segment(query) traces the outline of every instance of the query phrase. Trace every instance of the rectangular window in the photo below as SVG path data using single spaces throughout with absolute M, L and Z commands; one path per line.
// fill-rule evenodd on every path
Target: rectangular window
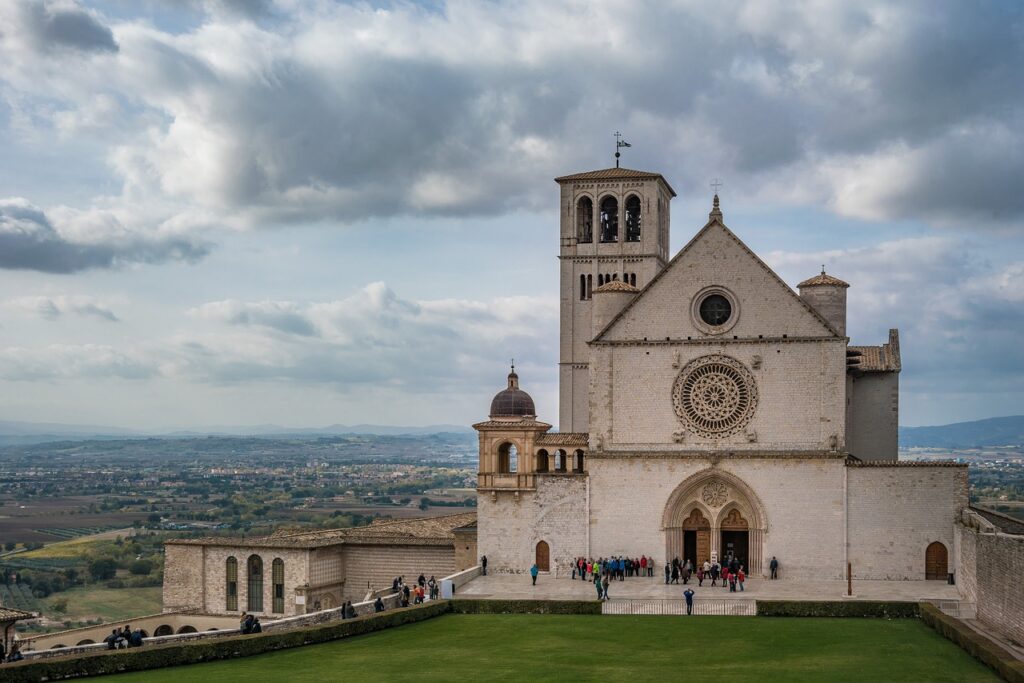
M 284 613 L 284 574 L 283 561 L 280 559 L 275 559 L 272 565 L 272 588 L 273 586 L 272 597 L 273 601 L 272 608 L 273 613 Z
M 237 611 L 238 607 L 238 589 L 237 566 L 237 561 L 233 556 L 227 559 L 226 568 L 226 610 L 231 611 Z

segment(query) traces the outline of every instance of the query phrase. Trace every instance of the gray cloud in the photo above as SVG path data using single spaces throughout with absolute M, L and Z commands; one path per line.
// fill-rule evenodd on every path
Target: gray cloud
M 111 29 L 102 23 L 91 13 L 76 5 L 65 3 L 45 2 L 41 0 L 13 0 L 16 17 L 21 20 L 8 30 L 22 32 L 27 39 L 41 50 L 56 49 L 69 49 L 81 51 L 116 52 L 118 48 Z
M 52 297 L 48 296 L 22 297 L 14 300 L 10 303 L 15 307 L 35 313 L 46 320 L 57 320 L 69 313 L 85 317 L 90 317 L 109 322 L 120 322 L 120 319 L 109 306 L 90 297 L 77 295 L 73 296 L 61 296 Z
M 183 237 L 155 237 L 134 233 L 99 235 L 92 240 L 71 239 L 56 228 L 42 210 L 21 199 L 2 199 L 0 203 L 0 268 L 27 270 L 66 274 L 91 269 L 116 267 L 129 263 L 157 263 L 176 260 L 195 261 L 209 253 L 208 245 Z

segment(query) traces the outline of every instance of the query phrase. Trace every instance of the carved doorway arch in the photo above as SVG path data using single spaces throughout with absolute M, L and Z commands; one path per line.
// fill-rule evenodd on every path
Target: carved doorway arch
M 548 543 L 542 540 L 538 542 L 536 546 L 535 561 L 539 571 L 550 571 L 550 549 Z

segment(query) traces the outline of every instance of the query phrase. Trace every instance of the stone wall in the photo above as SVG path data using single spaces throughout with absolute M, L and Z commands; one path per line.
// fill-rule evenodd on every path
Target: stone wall
M 477 531 L 475 527 L 470 529 L 456 529 L 454 532 L 455 537 L 454 544 L 454 552 L 455 570 L 459 572 L 470 568 L 478 564 L 479 554 L 477 548 Z
M 899 374 L 894 372 L 870 373 L 848 378 L 847 439 L 847 449 L 851 454 L 864 461 L 893 460 L 898 459 L 898 430 Z
M 735 477 L 753 490 L 754 501 L 740 501 L 741 508 L 748 504 L 759 508 L 766 525 L 758 550 L 763 558 L 762 573 L 766 575 L 768 562 L 773 555 L 779 559 L 782 578 L 840 579 L 843 575 L 843 461 L 839 459 L 752 459 L 727 458 L 713 466 L 704 458 L 600 457 L 591 455 L 588 465 L 591 476 L 591 556 L 621 555 L 654 557 L 660 566 L 666 559 L 666 533 L 662 527 L 662 521 L 674 492 L 693 478 L 724 481 L 728 496 L 715 507 L 698 500 L 694 502 L 714 526 L 736 500 L 751 497 L 736 491 L 731 482 Z M 717 551 L 720 537 L 712 533 L 712 549 Z
M 925 554 L 928 544 L 938 541 L 946 546 L 950 571 L 955 573 L 957 560 L 954 550 L 954 525 L 968 502 L 967 467 L 906 463 L 892 466 L 852 466 L 847 468 L 849 479 L 849 537 L 850 559 L 855 579 L 925 580 Z
M 972 510 L 966 510 L 957 526 L 960 569 L 958 579 L 965 600 L 973 600 L 976 604 L 977 619 L 1019 645 L 1024 647 L 1024 594 L 1021 579 L 1024 574 L 1024 536 L 1002 532 L 990 522 Z
M 369 589 L 378 590 L 390 586 L 395 577 L 403 576 L 406 583 L 413 584 L 421 573 L 428 579 L 432 574 L 438 581 L 443 577 L 455 572 L 455 559 L 453 546 L 397 545 L 344 546 L 344 557 L 346 578 L 343 596 L 344 600 L 361 601 Z
M 205 576 L 204 597 L 200 610 L 209 614 L 239 614 L 244 611 L 271 618 L 300 614 L 306 611 L 307 605 L 296 605 L 295 587 L 308 583 L 310 551 L 303 549 L 289 549 L 204 546 L 203 571 Z M 262 560 L 262 609 L 252 609 L 249 604 L 248 559 L 257 554 Z M 226 600 L 226 560 L 234 556 L 238 563 L 238 591 L 237 610 L 228 612 Z M 279 558 L 284 562 L 284 610 L 278 614 L 273 612 L 273 600 L 272 561 Z M 165 567 L 165 578 L 168 573 Z
M 202 609 L 204 604 L 203 589 L 204 591 L 203 562 L 204 548 L 200 546 L 165 544 L 165 562 L 162 592 L 162 603 L 164 612 L 185 609 Z
M 534 562 L 536 545 L 543 540 L 549 544 L 552 572 L 568 573 L 572 559 L 585 554 L 587 545 L 587 516 L 586 512 L 587 476 L 575 474 L 537 475 L 537 491 L 520 492 L 518 496 L 512 492 L 483 493 L 478 496 L 478 552 L 488 557 L 488 572 L 526 573 Z

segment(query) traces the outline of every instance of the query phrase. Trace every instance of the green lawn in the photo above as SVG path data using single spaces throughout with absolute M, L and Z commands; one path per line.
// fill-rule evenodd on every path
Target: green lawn
M 990 670 L 916 620 L 711 617 L 480 615 L 447 615 L 428 621 L 343 640 L 247 658 L 115 676 L 111 683 L 208 681 L 229 682 L 278 681 L 321 683 L 325 681 L 531 681 L 546 680 L 585 681 L 663 681 L 694 680 L 767 682 L 772 681 L 998 681 Z

